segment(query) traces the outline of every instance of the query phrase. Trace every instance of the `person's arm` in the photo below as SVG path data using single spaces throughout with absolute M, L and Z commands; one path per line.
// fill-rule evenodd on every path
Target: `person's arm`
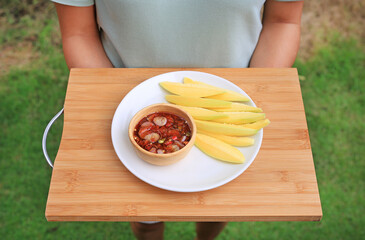
M 56 3 L 55 4 L 59 20 L 62 38 L 64 56 L 69 69 L 74 68 L 112 68 L 113 66 L 107 56 L 102 45 L 96 21 L 95 10 L 95 6 L 83 7 L 77 7 L 64 5 Z
M 302 14 L 303 1 L 293 2 L 280 2 L 272 0 L 267 0 L 264 6 L 263 21 L 263 27 L 260 35 L 259 40 L 250 62 L 250 67 L 271 67 L 275 68 L 286 67 L 291 67 L 295 60 L 299 48 L 300 34 L 301 12 Z

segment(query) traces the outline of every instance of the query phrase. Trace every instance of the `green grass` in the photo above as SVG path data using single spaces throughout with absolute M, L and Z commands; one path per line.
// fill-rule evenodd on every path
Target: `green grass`
M 355 40 L 345 40 L 334 36 L 329 45 L 321 47 L 313 58 L 305 62 L 297 62 L 296 66 L 305 78 L 301 83 L 323 209 L 324 216 L 322 222 L 262 222 L 230 223 L 218 239 L 365 239 L 364 181 L 365 129 L 365 106 L 364 71 L 365 55 L 364 50 Z M 22 68 L 14 68 L 0 77 L 0 125 L 1 129 L 0 146 L 0 235 L 2 239 L 131 239 L 132 235 L 128 223 L 107 223 L 103 222 L 81 223 L 47 222 L 44 214 L 51 172 L 44 159 L 41 148 L 41 140 L 43 131 L 50 118 L 62 107 L 65 95 L 68 73 L 59 45 L 52 42 L 50 37 L 53 33 L 54 21 L 51 19 L 44 22 L 40 31 L 37 35 L 37 42 L 33 48 L 43 57 Z M 194 239 L 194 223 L 167 223 L 165 234 L 166 239 Z M 63 122 L 59 120 L 50 133 L 48 145 L 53 160 L 58 148 Z M 9 41 L 4 38 L 3 42 Z

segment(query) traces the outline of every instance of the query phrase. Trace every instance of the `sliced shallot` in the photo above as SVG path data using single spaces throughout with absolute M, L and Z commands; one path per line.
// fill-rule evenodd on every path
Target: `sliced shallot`
M 156 125 L 160 126 L 160 127 L 165 125 L 167 122 L 167 118 L 162 116 L 158 116 L 154 118 L 153 121 Z
M 143 125 L 142 123 L 140 127 L 142 128 L 147 127 L 152 127 L 153 125 L 153 123 L 148 121 L 144 122 Z
M 158 149 L 157 152 L 157 154 L 164 154 L 164 150 L 162 149 Z
M 151 133 L 147 135 L 143 138 L 151 142 L 155 142 L 159 140 L 160 136 L 158 133 Z
M 178 145 L 174 144 L 172 144 L 168 146 L 167 145 L 166 149 L 171 152 L 175 152 L 179 150 L 180 149 Z
M 181 148 L 183 148 L 185 145 L 179 141 L 175 141 L 173 142 Z

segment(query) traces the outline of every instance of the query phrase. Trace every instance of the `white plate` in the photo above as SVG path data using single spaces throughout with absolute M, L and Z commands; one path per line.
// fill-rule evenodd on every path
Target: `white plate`
M 146 163 L 137 156 L 128 136 L 128 125 L 133 116 L 141 109 L 149 105 L 157 103 L 166 103 L 164 96 L 168 93 L 159 86 L 159 82 L 163 81 L 182 82 L 184 77 L 188 77 L 195 80 L 238 92 L 249 97 L 244 91 L 229 81 L 214 75 L 195 71 L 179 71 L 177 72 L 170 72 L 153 77 L 143 82 L 130 91 L 124 98 L 119 105 L 114 115 L 112 123 L 111 132 L 112 140 L 114 148 L 118 156 L 127 169 L 137 177 L 145 182 L 162 189 L 179 192 L 197 192 L 215 188 L 227 183 L 239 176 L 248 168 L 255 158 L 260 148 L 264 131 L 261 130 L 254 136 L 255 144 L 249 147 L 237 147 L 244 155 L 246 159 L 245 163 L 241 164 L 231 164 L 214 159 L 201 152 L 195 145 L 185 158 L 177 163 L 167 166 L 157 166 Z M 249 105 L 256 106 L 250 98 Z

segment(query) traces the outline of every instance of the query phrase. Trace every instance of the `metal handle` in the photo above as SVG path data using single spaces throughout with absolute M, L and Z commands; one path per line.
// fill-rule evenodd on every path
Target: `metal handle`
M 53 164 L 50 159 L 47 151 L 46 146 L 47 136 L 50 129 L 53 124 L 59 117 L 64 112 L 64 108 L 62 108 L 62 110 L 57 113 L 51 120 L 48 124 L 44 132 L 42 140 L 42 145 L 43 153 L 46 159 L 46 160 L 50 166 L 51 167 L 53 168 Z

